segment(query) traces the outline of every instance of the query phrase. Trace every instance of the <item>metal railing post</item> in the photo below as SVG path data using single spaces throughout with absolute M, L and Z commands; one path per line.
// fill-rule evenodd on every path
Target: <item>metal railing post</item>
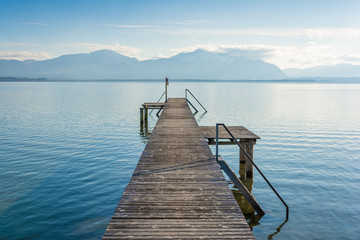
M 220 124 L 216 124 L 216 160 L 218 163 L 218 128 Z
M 206 114 L 207 110 L 205 108 L 199 101 L 191 92 L 189 89 L 185 89 L 185 97 L 188 102 L 192 105 L 194 109 L 196 109 L 190 102 L 187 97 L 187 92 L 189 92 L 189 93 L 198 103 L 204 110 Z M 196 111 L 197 113 L 197 110 Z
M 189 104 L 195 111 L 194 115 L 195 114 L 198 112 L 198 111 L 192 103 L 187 99 L 186 100 Z

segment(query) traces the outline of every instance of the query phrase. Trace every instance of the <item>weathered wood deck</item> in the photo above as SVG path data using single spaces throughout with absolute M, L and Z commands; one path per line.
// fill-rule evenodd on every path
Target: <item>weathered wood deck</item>
M 246 128 L 242 126 L 227 126 L 227 127 L 233 135 L 234 137 L 240 141 L 254 140 L 255 141 L 261 138 Z M 216 139 L 216 126 L 199 126 L 201 132 L 204 137 L 204 138 L 213 140 Z M 231 139 L 231 137 L 227 131 L 223 128 L 219 128 L 219 139 Z
M 166 104 L 164 109 L 141 156 L 133 175 L 123 194 L 114 214 L 104 235 L 103 239 L 203 239 L 255 239 L 229 188 L 228 184 L 223 175 L 185 99 L 181 98 L 170 98 Z
M 165 103 L 145 103 L 141 105 L 145 108 L 152 109 L 160 109 L 164 107 L 165 105 Z

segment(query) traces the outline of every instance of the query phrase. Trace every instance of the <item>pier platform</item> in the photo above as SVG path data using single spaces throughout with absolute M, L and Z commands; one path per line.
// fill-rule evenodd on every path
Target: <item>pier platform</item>
M 253 141 L 251 142 L 255 143 L 257 139 L 260 139 L 260 137 L 256 135 L 243 126 L 229 126 L 227 127 L 236 139 L 240 142 L 248 142 Z M 204 138 L 208 140 L 209 145 L 214 145 L 216 140 L 216 126 L 199 126 L 200 130 Z M 224 128 L 220 128 L 219 131 L 218 135 L 219 141 L 220 139 L 219 144 L 235 144 L 232 140 L 230 135 L 229 134 Z
M 152 132 L 129 183 L 126 188 L 104 235 L 102 239 L 237 239 L 255 239 L 247 223 L 210 148 L 202 130 L 198 125 L 185 98 L 169 98 Z

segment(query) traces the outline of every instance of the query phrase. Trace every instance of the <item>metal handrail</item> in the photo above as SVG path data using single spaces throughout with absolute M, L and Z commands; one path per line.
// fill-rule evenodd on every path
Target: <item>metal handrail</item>
M 289 207 L 272 185 L 261 171 L 254 162 L 253 160 L 243 148 L 238 141 L 232 134 L 226 126 L 222 123 L 217 123 L 216 126 L 216 160 L 218 163 L 218 127 L 222 125 L 229 134 L 234 141 L 239 147 L 243 153 L 247 158 L 253 165 L 254 166 L 273 191 L 285 206 L 286 208 L 286 219 L 288 219 L 289 211 Z
M 190 90 L 186 89 L 185 90 L 185 97 L 186 99 L 189 103 L 195 110 L 197 113 L 198 111 L 190 102 L 187 97 L 187 92 L 189 92 L 194 99 L 198 102 L 200 106 L 204 109 L 204 110 L 206 114 L 207 110 L 205 108 L 199 101 L 191 92 Z
M 165 94 L 165 92 L 163 92 L 163 93 L 157 102 L 158 104 L 162 98 Z M 152 109 L 149 114 L 150 116 L 151 114 L 152 113 L 154 109 Z

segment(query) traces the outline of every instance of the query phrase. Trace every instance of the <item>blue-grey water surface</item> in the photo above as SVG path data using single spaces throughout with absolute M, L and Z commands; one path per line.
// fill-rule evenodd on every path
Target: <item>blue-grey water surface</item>
M 0 87 L 0 239 L 100 239 L 105 230 L 138 161 L 146 141 L 139 135 L 139 106 L 144 102 L 156 101 L 163 92 L 163 83 L 125 82 L 15 82 L 1 82 Z M 290 218 L 278 232 L 278 227 L 285 221 L 285 208 L 261 177 L 255 172 L 253 194 L 267 213 L 252 230 L 257 239 L 360 239 L 360 84 L 271 83 L 230 83 L 170 82 L 169 97 L 184 97 L 184 88 L 189 88 L 208 110 L 208 114 L 197 113 L 196 118 L 200 125 L 214 125 L 219 122 L 231 125 L 244 125 L 262 138 L 255 146 L 255 161 L 290 207 Z M 220 153 L 233 169 L 238 172 L 238 150 L 236 146 L 220 146 Z M 157 118 L 154 113 L 150 118 L 150 126 L 154 126 Z

